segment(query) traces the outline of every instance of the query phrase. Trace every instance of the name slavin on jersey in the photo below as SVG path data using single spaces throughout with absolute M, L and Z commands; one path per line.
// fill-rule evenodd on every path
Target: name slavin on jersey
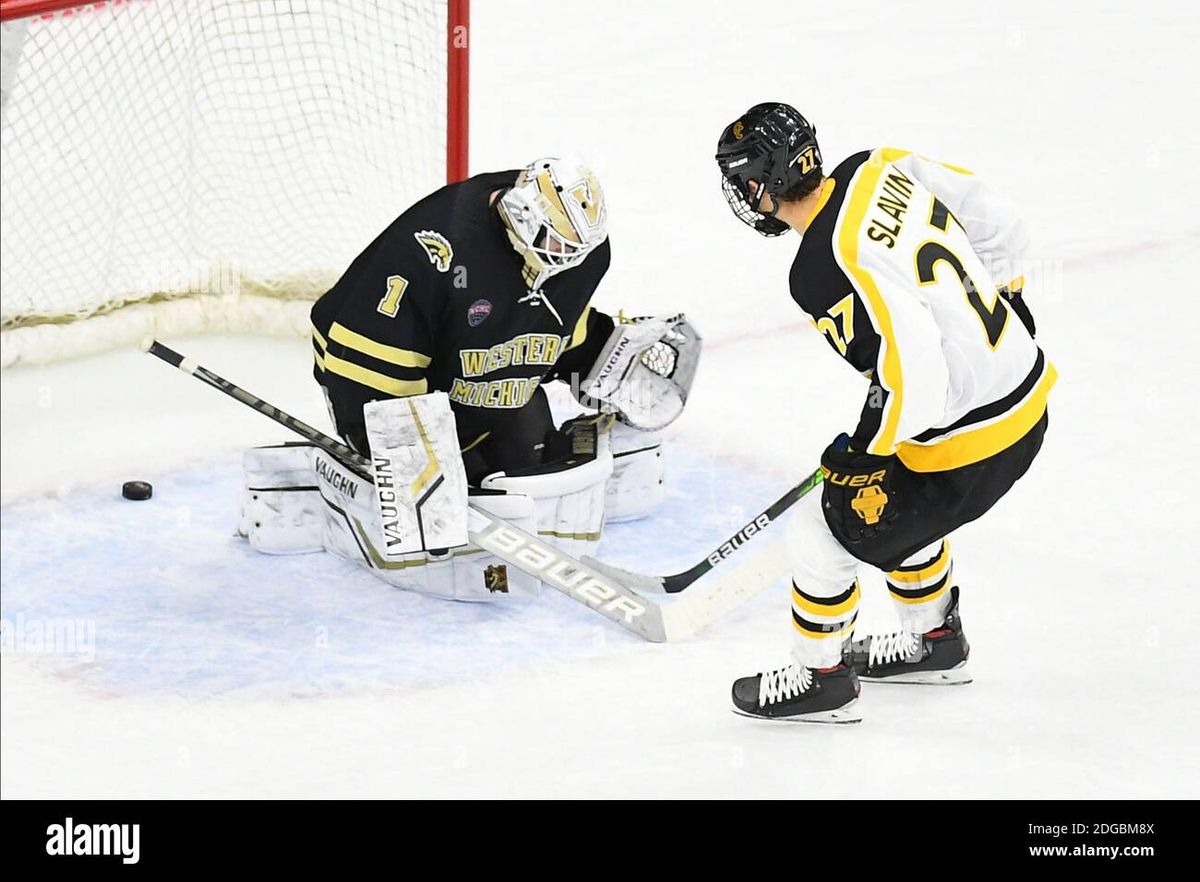
M 488 349 L 460 349 L 462 372 L 464 377 L 476 377 L 514 365 L 530 365 L 553 366 L 557 361 L 558 357 L 569 342 L 569 338 L 551 334 L 530 333 L 520 335 L 508 341 L 494 345 Z
M 454 377 L 449 394 L 450 401 L 474 407 L 509 409 L 520 408 L 529 401 L 541 381 L 541 377 L 510 378 L 492 381 L 465 381 Z
M 894 248 L 901 230 L 905 214 L 909 208 L 914 186 L 913 181 L 898 169 L 893 168 L 884 181 L 882 192 L 873 206 L 892 220 L 890 221 L 872 217 L 867 233 L 868 237 L 874 241 L 883 242 L 888 249 Z
M 315 469 L 319 477 L 328 483 L 337 491 L 346 496 L 354 499 L 357 489 L 357 482 L 338 471 L 322 458 L 316 458 Z

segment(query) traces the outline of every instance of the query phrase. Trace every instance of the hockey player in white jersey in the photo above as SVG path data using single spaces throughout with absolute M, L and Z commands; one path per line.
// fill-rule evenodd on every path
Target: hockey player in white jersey
M 834 439 L 820 458 L 825 478 L 821 497 L 803 501 L 789 526 L 794 644 L 789 664 L 733 683 L 734 711 L 757 718 L 823 722 L 856 722 L 859 680 L 911 683 L 963 683 L 969 648 L 959 615 L 959 595 L 948 535 L 988 511 L 1027 470 L 1041 446 L 1047 423 L 1047 396 L 1057 374 L 1034 341 L 1034 321 L 1022 298 L 1021 261 L 1028 240 L 1015 208 L 964 169 L 941 164 L 904 150 L 881 148 L 854 154 L 825 176 L 814 129 L 792 106 L 771 102 L 754 106 L 722 132 L 717 155 L 726 198 L 737 217 L 767 237 L 794 230 L 803 236 L 789 277 L 792 296 L 839 355 L 869 380 L 858 426 Z M 902 625 L 896 633 L 852 638 L 860 593 L 857 572 L 861 562 L 882 569 Z

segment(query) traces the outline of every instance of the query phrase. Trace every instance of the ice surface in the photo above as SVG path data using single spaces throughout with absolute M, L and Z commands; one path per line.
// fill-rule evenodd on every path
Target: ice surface
M 597 305 L 646 311 L 686 309 L 707 338 L 694 398 L 674 430 L 669 510 L 649 522 L 613 528 L 602 555 L 644 570 L 669 570 L 691 559 L 807 472 L 827 440 L 856 419 L 862 380 L 836 360 L 788 299 L 785 276 L 797 240 L 765 241 L 736 223 L 721 199 L 711 155 L 719 128 L 756 100 L 791 100 L 817 123 L 827 162 L 884 142 L 964 165 L 995 182 L 1024 206 L 1048 270 L 1042 290 L 1029 290 L 1042 344 L 1059 369 L 1046 445 L 1032 471 L 994 511 L 953 539 L 976 683 L 963 688 L 866 687 L 861 726 L 837 729 L 759 724 L 728 713 L 729 682 L 784 658 L 791 628 L 783 583 L 685 645 L 648 646 L 555 594 L 525 609 L 440 603 L 405 594 L 329 558 L 257 558 L 232 538 L 238 450 L 285 437 L 261 417 L 136 352 L 2 374 L 3 617 L 83 618 L 95 624 L 94 658 L 4 652 L 0 696 L 3 796 L 866 796 L 1198 796 L 1196 665 L 1200 581 L 1192 567 L 1197 300 L 1194 268 L 1200 252 L 1200 130 L 1189 94 L 1200 21 L 1185 4 L 858 4 L 812 8 L 763 2 L 750 21 L 728 3 L 564 5 L 528 24 L 545 5 L 507 0 L 475 6 L 472 168 L 510 167 L 529 156 L 570 148 L 593 158 L 609 192 L 614 261 Z M 171 341 L 201 361 L 313 424 L 326 425 L 303 341 L 208 339 Z M 865 576 L 863 628 L 887 627 L 890 615 L 877 575 Z M 119 499 L 121 480 L 150 477 L 157 494 L 144 504 Z M 512 46 L 535 47 L 528 63 Z
M 234 458 L 153 477 L 155 495 L 149 502 L 128 502 L 110 485 L 7 507 L 2 547 L 3 615 L 19 635 L 28 635 L 33 623 L 56 619 L 87 623 L 96 636 L 75 652 L 47 658 L 42 667 L 77 681 L 95 693 L 152 696 L 167 694 L 204 698 L 234 693 L 251 697 L 324 696 L 348 691 L 425 689 L 538 665 L 622 651 L 640 640 L 550 591 L 536 602 L 452 603 L 394 589 L 362 568 L 325 553 L 270 557 L 256 552 L 232 530 L 242 485 L 240 462 Z M 673 493 L 651 524 L 611 524 L 599 551 L 602 559 L 632 568 L 653 560 L 671 573 L 693 563 L 701 550 L 738 529 L 781 489 L 757 475 L 716 468 L 713 459 L 682 452 L 672 460 Z

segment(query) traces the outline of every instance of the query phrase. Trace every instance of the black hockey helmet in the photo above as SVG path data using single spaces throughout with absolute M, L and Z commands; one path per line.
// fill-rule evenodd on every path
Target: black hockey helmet
M 774 216 L 781 195 L 790 194 L 804 184 L 819 180 L 822 174 L 822 161 L 813 126 L 793 107 L 785 103 L 771 102 L 755 105 L 724 130 L 720 136 L 716 158 L 722 174 L 723 190 L 730 207 L 738 218 L 765 236 L 778 236 L 790 228 Z M 763 193 L 772 196 L 773 206 L 769 213 L 761 208 Z M 751 179 L 760 186 L 751 193 Z

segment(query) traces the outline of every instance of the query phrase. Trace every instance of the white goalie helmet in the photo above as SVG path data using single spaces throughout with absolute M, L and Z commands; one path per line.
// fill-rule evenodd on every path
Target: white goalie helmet
M 524 275 L 531 291 L 535 291 L 552 276 L 577 265 L 607 238 L 607 214 L 603 191 L 594 172 L 577 160 L 547 157 L 536 160 L 521 171 L 514 186 L 505 192 L 499 201 L 498 207 L 512 245 L 525 260 Z

